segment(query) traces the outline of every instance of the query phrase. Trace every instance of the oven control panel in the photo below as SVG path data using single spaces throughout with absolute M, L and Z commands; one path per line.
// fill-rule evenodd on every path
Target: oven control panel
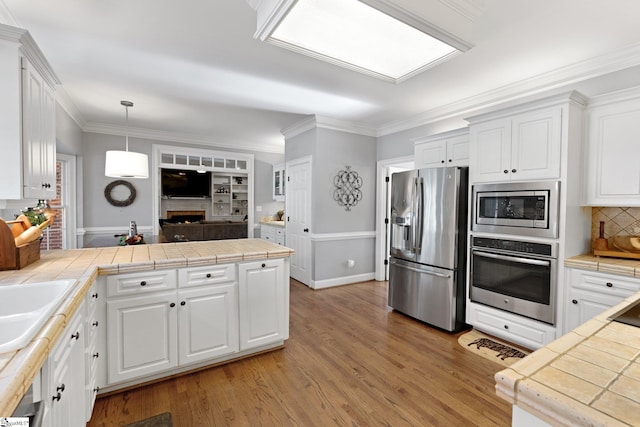
M 473 237 L 473 247 L 482 248 L 496 249 L 505 251 L 523 253 L 550 256 L 554 256 L 553 244 L 549 244 L 534 242 L 500 239 L 480 237 Z

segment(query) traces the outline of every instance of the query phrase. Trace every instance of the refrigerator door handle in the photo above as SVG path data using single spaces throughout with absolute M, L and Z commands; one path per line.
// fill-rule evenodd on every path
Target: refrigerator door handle
M 429 271 L 430 270 L 425 270 L 413 267 L 398 263 L 391 259 L 390 264 L 396 265 L 397 267 L 405 269 L 411 271 L 420 273 L 434 276 L 447 279 L 451 278 L 451 274 L 447 274 Z
M 413 247 L 416 254 L 420 254 L 421 250 L 421 246 L 423 235 L 423 220 L 424 222 L 423 213 L 424 187 L 424 182 L 423 177 L 417 177 L 416 180 L 416 205 L 414 210 L 415 214 L 414 228 L 415 227 Z

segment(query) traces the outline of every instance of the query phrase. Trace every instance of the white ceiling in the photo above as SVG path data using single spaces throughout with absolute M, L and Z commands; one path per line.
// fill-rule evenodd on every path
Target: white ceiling
M 280 152 L 284 146 L 280 130 L 296 123 L 311 114 L 359 124 L 378 136 L 452 114 L 466 113 L 479 106 L 538 92 L 543 88 L 558 87 L 627 68 L 624 85 L 640 83 L 640 3 L 636 0 L 430 0 L 393 0 L 398 6 L 429 20 L 428 12 L 439 8 L 446 20 L 437 24 L 470 42 L 473 48 L 440 65 L 399 84 L 390 83 L 308 57 L 253 39 L 256 31 L 256 12 L 250 5 L 260 4 L 259 0 L 108 0 L 0 0 L 0 19 L 28 29 L 62 81 L 62 103 L 85 131 L 106 131 L 124 126 L 124 109 L 119 102 L 124 99 L 135 102 L 130 112 L 130 126 L 140 134 L 153 135 L 161 139 Z M 623 86 L 619 76 L 605 85 L 607 89 Z

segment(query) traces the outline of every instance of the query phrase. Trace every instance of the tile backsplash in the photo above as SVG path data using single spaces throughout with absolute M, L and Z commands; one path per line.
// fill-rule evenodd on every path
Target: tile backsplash
M 593 207 L 592 210 L 591 236 L 592 246 L 595 239 L 599 237 L 599 225 L 600 221 L 604 221 L 604 237 L 609 239 L 615 236 L 624 235 L 629 235 L 640 236 L 640 207 Z

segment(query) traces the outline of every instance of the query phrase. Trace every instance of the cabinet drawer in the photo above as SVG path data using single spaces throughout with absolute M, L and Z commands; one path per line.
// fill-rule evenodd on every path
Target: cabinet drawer
M 640 291 L 640 280 L 636 279 L 607 274 L 570 269 L 571 278 L 570 283 L 572 288 L 577 289 L 581 289 L 612 296 L 626 297 Z
M 504 312 L 479 305 L 475 304 L 470 308 L 471 315 L 469 321 L 473 326 L 480 330 L 520 345 L 530 349 L 537 349 L 549 343 L 555 339 L 555 329 L 553 326 L 544 324 L 539 322 Z
M 179 270 L 179 287 L 183 288 L 221 283 L 226 283 L 235 281 L 236 276 L 235 269 L 236 271 L 235 264 L 225 264 L 221 265 L 216 265 L 183 269 Z
M 108 297 L 122 296 L 136 294 L 166 290 L 175 289 L 177 286 L 177 274 L 176 270 L 161 270 L 157 271 L 125 274 L 112 276 L 107 276 L 107 291 Z

